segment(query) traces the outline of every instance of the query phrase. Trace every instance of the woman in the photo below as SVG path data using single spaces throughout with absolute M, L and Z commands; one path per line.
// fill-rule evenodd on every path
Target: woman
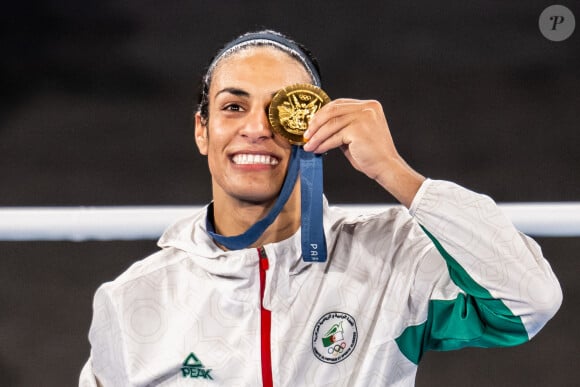
M 283 136 L 273 131 L 268 112 L 274 94 L 292 84 L 321 86 L 318 66 L 306 49 L 273 30 L 245 34 L 226 45 L 211 62 L 203 82 L 199 108 L 195 116 L 195 140 L 200 152 L 207 157 L 212 179 L 213 201 L 206 209 L 171 226 L 158 242 L 162 250 L 134 265 L 114 281 L 101 286 L 95 296 L 94 315 L 90 333 L 91 356 L 81 375 L 81 385 L 184 385 L 195 384 L 235 386 L 342 386 L 413 385 L 419 361 L 424 350 L 449 350 L 472 346 L 488 347 L 516 345 L 530 340 L 558 310 L 562 296 L 559 284 L 536 243 L 517 231 L 492 200 L 449 182 L 426 179 L 405 163 L 396 150 L 380 103 L 339 98 L 321 107 L 310 120 L 303 147 L 290 144 Z M 355 217 L 322 203 L 321 212 L 326 260 L 312 262 L 305 260 L 302 231 L 305 226 L 304 182 L 294 180 L 296 160 L 323 153 L 339 147 L 355 169 L 365 173 L 405 206 L 379 214 Z

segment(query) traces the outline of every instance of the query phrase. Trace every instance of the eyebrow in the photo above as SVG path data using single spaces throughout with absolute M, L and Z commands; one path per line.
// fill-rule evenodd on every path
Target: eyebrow
M 216 93 L 216 97 L 221 94 L 223 93 L 227 93 L 232 94 L 236 96 L 243 97 L 250 97 L 250 93 L 242 89 L 231 87 L 227 87 L 223 89 Z
M 233 87 L 226 87 L 216 93 L 216 97 L 221 94 L 224 93 L 228 93 L 232 94 L 236 96 L 245 97 L 247 98 L 250 97 L 250 93 L 242 89 L 237 88 Z M 276 91 L 271 93 L 271 96 L 274 97 L 274 95 L 278 92 Z

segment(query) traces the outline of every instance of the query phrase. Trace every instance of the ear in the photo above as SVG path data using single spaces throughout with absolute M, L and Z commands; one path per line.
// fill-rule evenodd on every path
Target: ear
M 197 146 L 200 153 L 207 156 L 208 152 L 208 131 L 207 125 L 202 123 L 202 117 L 198 111 L 195 115 L 195 141 Z

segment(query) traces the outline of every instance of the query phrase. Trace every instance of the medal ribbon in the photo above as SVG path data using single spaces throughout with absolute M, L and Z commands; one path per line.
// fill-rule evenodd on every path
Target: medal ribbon
M 215 241 L 231 250 L 236 250 L 245 248 L 253 244 L 271 224 L 282 210 L 294 188 L 300 168 L 299 151 L 298 147 L 293 147 L 289 163 L 287 174 L 283 185 L 280 194 L 270 212 L 264 218 L 257 222 L 242 234 L 235 236 L 227 237 L 220 234 L 216 233 L 213 223 L 213 202 L 208 209 L 208 215 L 206 219 L 206 228 L 208 233 Z
M 303 261 L 308 262 L 325 262 L 327 253 L 322 217 L 323 207 L 323 183 L 322 156 L 309 152 L 305 152 L 300 146 L 293 146 L 286 177 L 279 196 L 271 210 L 264 218 L 257 222 L 242 234 L 229 237 L 216 233 L 213 223 L 213 203 L 209 205 L 206 221 L 206 228 L 208 233 L 215 241 L 231 250 L 243 249 L 253 244 L 272 223 L 282 210 L 292 192 L 299 173 L 301 180 L 301 242 Z
M 301 186 L 301 237 L 302 257 L 305 262 L 325 262 L 327 254 L 326 242 L 323 225 L 323 180 L 322 155 L 317 155 L 311 152 L 306 152 L 299 146 Z

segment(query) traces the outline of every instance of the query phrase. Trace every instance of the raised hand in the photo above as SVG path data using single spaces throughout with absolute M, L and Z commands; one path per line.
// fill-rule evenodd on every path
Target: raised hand
M 354 168 L 375 180 L 403 204 L 409 207 L 417 191 L 425 178 L 412 169 L 402 158 L 396 150 L 386 118 L 381 105 L 377 100 L 337 99 L 327 104 L 314 115 L 304 136 L 310 140 L 304 146 L 304 150 L 320 154 L 339 147 Z

